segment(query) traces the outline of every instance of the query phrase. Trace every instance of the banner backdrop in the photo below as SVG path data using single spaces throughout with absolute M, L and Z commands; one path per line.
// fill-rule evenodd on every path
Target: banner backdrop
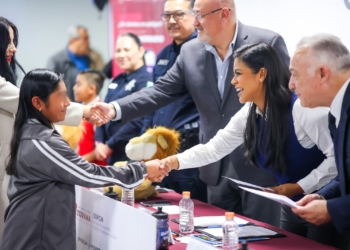
M 110 0 L 111 16 L 111 27 L 112 31 L 111 42 L 111 46 L 114 56 L 115 42 L 120 34 L 130 32 L 139 36 L 143 45 L 147 52 L 146 55 L 146 62 L 150 70 L 152 69 L 152 62 L 154 66 L 156 56 L 161 49 L 173 40 L 168 35 L 160 16 L 163 12 L 165 0 Z M 115 76 L 121 72 L 121 71 L 113 59 L 113 75 Z

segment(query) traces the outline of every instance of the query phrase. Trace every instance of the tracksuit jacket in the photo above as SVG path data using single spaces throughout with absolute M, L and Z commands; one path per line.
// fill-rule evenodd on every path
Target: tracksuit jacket
M 23 128 L 23 132 L 20 141 L 16 163 L 18 174 L 11 176 L 7 192 L 10 202 L 5 214 L 5 226 L 1 244 L 2 250 L 15 250 L 24 249 L 28 250 L 57 249 L 76 249 L 76 243 L 75 212 L 76 208 L 75 201 L 75 185 L 90 187 L 101 187 L 115 184 L 127 188 L 134 188 L 141 184 L 147 173 L 146 164 L 139 162 L 132 162 L 124 167 L 116 168 L 111 166 L 103 167 L 90 163 L 83 159 L 69 147 L 68 143 L 54 130 L 43 125 L 36 120 L 30 120 Z

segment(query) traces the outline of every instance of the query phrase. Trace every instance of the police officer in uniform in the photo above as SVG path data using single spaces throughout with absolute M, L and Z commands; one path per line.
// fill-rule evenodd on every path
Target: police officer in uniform
M 139 38 L 135 34 L 127 33 L 119 37 L 116 43 L 116 60 L 119 67 L 125 71 L 125 72 L 113 79 L 109 86 L 108 92 L 105 99 L 105 102 L 109 102 L 129 95 L 145 87 L 153 86 L 152 76 L 147 70 L 144 60 L 144 55 L 145 51 Z M 108 165 L 112 165 L 117 161 L 123 161 L 128 159 L 125 153 L 125 147 L 129 140 L 132 138 L 140 135 L 143 125 L 143 117 L 140 117 L 125 123 L 108 123 L 96 129 L 95 137 L 96 145 L 95 151 L 97 160 L 103 160 L 107 158 Z
M 180 54 L 181 46 L 188 41 L 197 37 L 197 32 L 193 25 L 193 17 L 189 14 L 193 7 L 191 1 L 187 0 L 166 0 L 164 7 L 164 12 L 161 17 L 165 23 L 169 35 L 174 39 L 172 43 L 168 45 L 158 54 L 153 74 L 153 78 L 154 82 L 165 74 L 174 64 L 178 55 Z M 183 97 L 168 105 L 158 110 L 150 116 L 145 117 L 144 131 L 147 127 L 152 127 L 157 125 L 175 129 L 181 133 L 181 145 L 180 152 L 181 152 L 199 143 L 199 115 L 196 106 L 191 96 L 188 92 Z M 174 171 L 170 172 L 169 176 L 164 178 L 160 185 L 164 187 L 172 189 L 179 193 L 183 191 L 191 191 L 191 197 L 206 202 L 207 200 L 207 191 L 206 184 L 199 179 L 199 170 L 197 168 L 181 171 Z

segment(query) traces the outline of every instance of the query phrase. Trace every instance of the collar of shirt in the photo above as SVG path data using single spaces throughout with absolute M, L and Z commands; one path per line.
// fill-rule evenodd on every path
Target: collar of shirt
M 182 45 L 191 40 L 197 37 L 198 33 L 196 29 L 184 42 L 180 44 L 176 44 L 174 40 L 172 43 L 172 50 L 175 51 L 176 54 L 178 55 L 180 52 Z
M 124 73 L 124 74 L 126 81 L 130 81 L 136 78 L 137 75 L 143 72 L 149 72 L 147 71 L 147 67 L 148 66 L 144 65 L 143 66 L 133 71 L 128 74 Z
M 263 114 L 258 107 L 257 105 L 256 107 L 256 118 L 259 114 L 262 118 L 263 116 Z M 263 119 L 267 120 L 267 113 L 266 111 L 265 118 Z M 253 104 L 254 103 L 250 104 L 253 105 Z
M 89 68 L 89 66 L 85 56 L 79 56 L 75 54 L 72 52 L 67 48 L 69 57 L 72 61 L 78 70 L 81 71 Z
M 330 109 L 331 114 L 335 117 L 336 125 L 336 127 L 338 127 L 340 120 L 342 105 L 344 96 L 347 88 L 350 82 L 350 77 L 343 85 L 336 95 L 331 104 Z
M 232 55 L 234 46 L 236 42 L 237 38 L 237 37 L 239 26 L 238 27 L 239 23 L 237 19 L 236 24 L 236 28 L 233 40 L 232 39 L 231 46 L 230 45 L 229 50 L 225 58 L 225 59 Z M 210 52 L 216 56 L 218 56 L 217 52 L 214 46 L 210 44 L 206 43 L 205 45 L 205 49 Z

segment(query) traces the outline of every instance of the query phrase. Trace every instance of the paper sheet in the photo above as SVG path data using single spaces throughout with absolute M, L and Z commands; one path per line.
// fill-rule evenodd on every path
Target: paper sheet
M 240 186 L 239 186 L 240 188 L 258 195 L 262 196 L 280 203 L 288 206 L 296 208 L 300 208 L 300 206 L 296 205 L 296 203 L 287 197 L 286 196 L 272 193 L 261 191 L 253 189 L 247 188 Z
M 179 206 L 175 205 L 170 205 L 168 206 L 162 206 L 162 211 L 169 214 L 170 215 L 175 214 L 179 214 Z
M 194 226 L 199 227 L 206 227 L 215 225 L 216 226 L 221 226 L 226 219 L 226 217 L 224 216 L 203 216 L 201 217 L 194 217 Z M 241 225 L 245 225 L 249 223 L 249 222 L 243 219 L 236 217 L 234 217 L 234 221 L 238 224 Z
M 264 189 L 266 189 L 270 191 L 274 191 L 272 189 L 267 187 L 263 187 L 249 183 L 245 182 L 235 179 L 224 176 L 221 176 L 228 179 L 238 184 L 246 186 L 255 188 L 263 190 Z

